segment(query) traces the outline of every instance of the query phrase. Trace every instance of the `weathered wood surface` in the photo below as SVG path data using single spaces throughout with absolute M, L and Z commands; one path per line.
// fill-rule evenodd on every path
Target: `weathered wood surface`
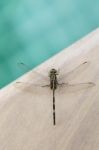
M 45 88 L 43 90 L 40 88 L 22 88 L 16 87 L 15 81 L 1 90 L 0 93 L 0 150 L 99 150 L 99 28 L 84 38 L 74 44 L 68 48 L 65 49 L 61 52 L 41 65 L 34 69 L 41 73 L 47 73 L 48 68 L 55 67 L 57 68 L 61 66 L 66 68 L 62 70 L 64 73 L 74 69 L 77 66 L 85 61 L 90 62 L 88 67 L 84 70 L 80 72 L 77 72 L 73 79 L 72 78 L 71 83 L 87 82 L 88 81 L 95 82 L 96 86 L 76 92 L 70 92 L 64 91 L 61 93 L 60 91 L 56 92 L 56 115 L 57 122 L 56 126 L 53 126 L 52 109 L 52 95 L 51 91 Z M 34 71 L 28 73 L 16 81 L 29 81 L 32 80 L 32 82 L 37 82 L 35 81 L 39 79 Z

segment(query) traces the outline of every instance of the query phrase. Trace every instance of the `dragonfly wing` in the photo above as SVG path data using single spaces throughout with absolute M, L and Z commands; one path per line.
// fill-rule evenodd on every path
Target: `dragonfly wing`
M 65 81 L 72 80 L 74 78 L 84 70 L 89 66 L 90 62 L 85 62 L 81 64 L 71 71 L 66 73 L 62 75 L 61 74 L 58 80 L 60 81 L 65 80 L 67 80 Z
M 17 82 L 13 85 L 20 90 L 31 93 L 35 93 L 35 92 L 40 91 L 44 89 L 46 89 L 42 87 L 49 87 L 49 85 L 43 85 L 43 86 L 40 84 L 35 84 L 28 82 L 19 82 L 21 81 Z M 39 93 L 40 93 L 41 92 L 39 92 Z
M 59 84 L 59 90 L 61 86 L 62 89 L 64 93 L 64 91 L 67 92 L 65 91 L 70 92 L 74 92 L 86 89 L 90 88 L 95 86 L 95 83 L 91 82 L 86 82 L 88 83 L 82 83 L 74 84 L 62 83 L 64 84 Z
M 33 74 L 34 76 L 34 74 L 38 77 L 46 81 L 48 81 L 49 78 L 45 75 L 34 70 L 30 72 Z M 22 62 L 21 62 L 19 63 L 18 64 L 19 68 L 20 68 L 26 72 L 27 72 L 32 69 L 29 67 L 29 66 Z
M 19 68 L 25 72 L 28 72 L 30 69 L 31 68 L 22 62 L 18 62 L 17 64 Z

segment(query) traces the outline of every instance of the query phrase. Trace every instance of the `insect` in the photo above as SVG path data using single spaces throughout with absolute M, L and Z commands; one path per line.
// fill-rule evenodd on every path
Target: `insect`
M 79 73 L 84 69 L 85 69 L 86 65 L 87 67 L 89 63 L 87 62 L 85 62 L 83 63 L 78 66 L 73 70 L 67 73 L 60 76 L 60 78 L 58 78 L 59 74 L 59 70 L 58 70 L 54 68 L 50 69 L 48 74 L 49 84 L 41 85 L 39 86 L 44 87 L 48 87 L 52 90 L 53 94 L 53 125 L 56 125 L 56 117 L 55 106 L 56 108 L 55 103 L 55 91 L 59 88 L 57 87 L 62 87 L 66 89 L 67 90 L 69 89 L 71 91 L 75 90 L 79 90 L 89 88 L 94 86 L 96 84 L 92 82 L 81 83 L 75 84 L 70 84 L 68 83 L 68 79 L 71 79 L 72 78 Z M 26 84 L 30 84 L 28 83 L 23 84 L 25 83 L 23 82 L 15 82 L 20 85 L 19 86 L 19 87 L 24 86 L 25 88 Z M 45 80 L 45 75 L 39 74 L 41 73 L 35 73 L 40 76 Z M 27 69 L 27 67 L 24 63 L 20 63 L 18 64 L 22 67 L 26 67 Z M 67 81 L 64 80 L 67 79 Z M 63 80 L 63 82 L 60 81 Z M 33 86 L 33 84 L 30 85 Z

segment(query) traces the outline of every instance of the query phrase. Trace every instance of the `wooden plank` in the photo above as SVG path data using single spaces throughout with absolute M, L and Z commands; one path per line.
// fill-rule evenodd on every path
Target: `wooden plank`
M 9 85 L 4 88 L 0 91 L 0 150 L 62 150 L 99 150 L 99 91 L 98 93 L 99 86 L 99 29 L 97 29 L 85 37 L 68 48 L 65 49 L 55 56 L 28 73 Z M 47 81 L 46 77 L 48 74 L 48 70 L 53 67 L 60 68 L 60 73 L 64 74 L 72 70 L 76 67 L 86 61 L 89 62 L 88 67 L 79 72 L 75 74 L 74 78 L 71 78 L 70 83 L 90 82 L 94 82 L 96 85 L 90 88 L 72 92 L 69 92 L 61 88 L 56 91 L 56 126 L 53 126 L 52 109 L 52 91 L 47 88 L 39 88 L 31 86 L 23 88 L 16 84 L 16 81 L 30 82 L 32 79 L 32 82 L 36 83 L 41 80 L 43 85 L 43 79 L 38 76 L 38 73 L 35 73 L 35 71 L 45 75 L 43 78 Z

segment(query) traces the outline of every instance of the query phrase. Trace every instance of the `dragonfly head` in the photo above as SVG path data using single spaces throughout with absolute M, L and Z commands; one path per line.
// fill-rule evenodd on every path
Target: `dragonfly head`
M 50 71 L 50 74 L 53 74 L 58 75 L 58 73 L 56 69 L 52 68 Z

